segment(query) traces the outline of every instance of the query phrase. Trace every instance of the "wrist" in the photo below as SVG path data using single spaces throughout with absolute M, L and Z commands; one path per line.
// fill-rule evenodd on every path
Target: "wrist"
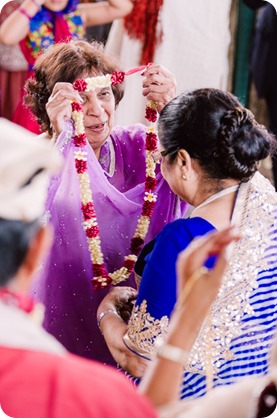
M 169 325 L 167 341 L 171 344 L 179 346 L 183 349 L 190 350 L 193 345 L 196 338 L 203 322 L 203 315 L 195 313 L 191 316 L 190 312 L 195 312 L 192 310 L 188 310 L 186 306 L 182 306 L 174 311 L 171 317 L 170 323 Z
M 18 10 L 22 13 L 22 9 L 24 11 L 23 14 L 27 15 L 30 21 L 40 10 L 41 8 L 41 6 L 38 0 L 26 0 L 19 6 Z M 25 11 L 26 13 L 26 14 L 24 13 Z
M 101 322 L 104 317 L 108 315 L 114 315 L 119 316 L 117 311 L 114 309 L 108 309 L 104 310 L 100 313 L 99 314 L 97 317 L 97 323 L 99 330 L 100 328 L 100 330 L 102 334 L 101 326 Z
M 42 5 L 44 2 L 41 3 L 39 0 L 31 0 L 36 6 L 38 10 L 40 10 L 42 6 Z
M 162 345 L 157 349 L 157 357 L 165 359 L 182 365 L 185 366 L 188 360 L 189 356 L 189 351 L 184 350 L 181 348 L 177 346 L 170 344 L 166 343 Z

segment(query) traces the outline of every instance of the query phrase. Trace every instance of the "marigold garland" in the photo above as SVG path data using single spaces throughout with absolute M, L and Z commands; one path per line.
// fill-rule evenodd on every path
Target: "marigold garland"
M 157 149 L 157 137 L 153 127 L 148 128 L 146 135 L 146 141 L 145 145 L 146 153 L 146 174 L 144 198 L 141 215 L 138 221 L 136 229 L 130 245 L 130 254 L 124 257 L 124 262 L 122 267 L 112 273 L 107 272 L 101 247 L 100 233 L 93 201 L 90 180 L 87 171 L 87 153 L 81 149 L 86 146 L 87 140 L 83 120 L 83 112 L 82 105 L 77 102 L 72 102 L 72 116 L 75 126 L 75 133 L 73 141 L 77 151 L 74 151 L 75 161 L 75 167 L 80 181 L 81 209 L 83 216 L 83 226 L 86 236 L 92 264 L 93 275 L 92 284 L 95 289 L 100 289 L 111 285 L 115 285 L 127 279 L 133 271 L 138 255 L 141 249 L 148 231 L 151 217 L 157 200 L 157 196 L 154 192 L 157 184 L 155 170 L 156 164 L 151 154 Z M 131 70 L 127 73 L 121 72 L 116 72 L 112 74 L 83 79 L 79 79 L 74 82 L 73 87 L 79 92 L 83 92 L 118 84 L 123 82 L 126 75 L 132 74 L 145 68 L 145 66 Z M 153 123 L 157 120 L 157 116 L 156 106 L 155 102 L 148 102 L 146 106 L 146 119 Z

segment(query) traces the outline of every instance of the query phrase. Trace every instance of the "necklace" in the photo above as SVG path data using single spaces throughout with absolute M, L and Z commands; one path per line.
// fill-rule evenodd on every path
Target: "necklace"
M 191 215 L 197 210 L 220 198 L 221 197 L 231 193 L 237 191 L 239 187 L 239 185 L 235 185 L 230 187 L 229 187 L 216 193 L 205 200 L 200 204 L 193 209 L 191 213 Z
M 100 232 L 94 207 L 92 193 L 91 182 L 87 171 L 88 167 L 87 162 L 87 153 L 82 149 L 87 143 L 83 118 L 84 120 L 82 105 L 74 101 L 72 104 L 72 116 L 75 127 L 75 133 L 73 140 L 76 150 L 74 153 L 75 157 L 75 166 L 79 180 L 80 187 L 81 209 L 83 216 L 83 228 L 86 235 L 93 273 L 92 284 L 95 289 L 100 289 L 111 285 L 115 285 L 127 279 L 133 271 L 136 260 L 141 249 L 148 231 L 151 218 L 158 195 L 154 193 L 157 184 L 155 171 L 156 165 L 153 154 L 157 149 L 157 138 L 153 126 L 149 127 L 146 132 L 145 150 L 146 154 L 146 176 L 142 209 L 141 215 L 138 221 L 136 229 L 130 245 L 130 254 L 124 257 L 123 267 L 111 273 L 108 273 L 104 262 L 104 256 L 101 249 L 101 245 Z M 76 80 L 73 85 L 74 89 L 80 92 L 88 91 L 113 85 L 123 82 L 125 75 L 129 75 L 146 68 L 145 66 L 128 71 L 127 73 L 119 72 L 102 76 Z M 154 123 L 157 118 L 156 102 L 151 101 L 146 104 L 146 112 L 145 117 L 149 122 Z

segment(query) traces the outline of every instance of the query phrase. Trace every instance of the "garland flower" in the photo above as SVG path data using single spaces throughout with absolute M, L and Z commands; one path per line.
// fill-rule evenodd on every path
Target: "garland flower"
M 83 226 L 86 236 L 92 264 L 93 275 L 92 282 L 94 289 L 100 289 L 108 286 L 115 285 L 127 279 L 133 271 L 139 253 L 141 249 L 148 231 L 151 217 L 157 200 L 157 196 L 154 192 L 157 184 L 155 170 L 156 164 L 152 155 L 157 149 L 157 137 L 155 133 L 153 125 L 147 128 L 145 145 L 146 157 L 146 175 L 144 197 L 141 214 L 130 246 L 130 254 L 124 257 L 124 261 L 122 267 L 112 273 L 108 273 L 104 261 L 104 257 L 101 248 L 101 241 L 99 228 L 93 202 L 91 182 L 88 174 L 87 153 L 83 149 L 87 142 L 83 119 L 84 119 L 82 105 L 75 101 L 72 104 L 72 116 L 75 126 L 75 133 L 73 140 L 76 150 L 74 151 L 75 161 L 75 166 L 78 176 L 80 185 L 81 205 L 81 209 L 83 216 Z M 112 74 L 83 79 L 79 79 L 74 82 L 73 87 L 79 92 L 85 92 L 99 88 L 109 87 L 123 82 L 126 75 L 132 74 L 147 68 L 144 66 L 131 70 L 127 73 L 121 72 L 116 72 Z M 151 101 L 146 104 L 146 112 L 145 117 L 153 124 L 157 119 L 157 112 L 155 102 Z

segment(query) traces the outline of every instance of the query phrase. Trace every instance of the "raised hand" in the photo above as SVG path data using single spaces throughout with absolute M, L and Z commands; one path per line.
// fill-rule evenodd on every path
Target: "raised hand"
M 143 73 L 144 77 L 143 84 L 143 95 L 149 100 L 154 100 L 157 104 L 157 109 L 159 113 L 160 113 L 165 105 L 176 96 L 176 81 L 173 74 L 163 67 L 162 66 L 153 64 L 147 67 Z

